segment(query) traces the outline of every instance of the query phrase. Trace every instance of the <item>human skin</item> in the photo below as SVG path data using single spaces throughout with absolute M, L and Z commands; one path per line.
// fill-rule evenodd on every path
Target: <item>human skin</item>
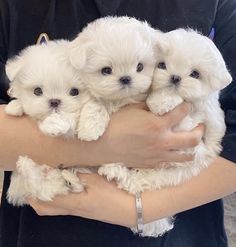
M 208 168 L 202 171 L 199 175 L 180 185 L 173 187 L 169 187 L 153 191 L 146 191 L 142 193 L 143 215 L 143 221 L 146 223 L 176 214 L 177 213 L 190 209 L 221 198 L 236 191 L 236 164 L 220 157 L 218 157 Z M 52 202 L 35 201 L 29 198 L 29 202 L 38 215 L 70 215 L 79 216 L 128 227 L 132 227 L 136 225 L 136 217 L 135 200 L 134 196 L 129 194 L 125 191 L 118 189 L 114 183 L 108 182 L 102 177 L 96 174 L 79 174 L 79 177 L 86 182 L 87 188 L 84 192 L 78 194 L 74 193 L 64 196 L 56 196 Z
M 78 165 L 81 166 L 94 166 L 114 162 L 122 162 L 131 167 L 153 167 L 164 161 L 174 161 L 178 162 L 192 160 L 192 155 L 178 154 L 175 150 L 183 148 L 192 147 L 197 145 L 201 139 L 204 129 L 202 125 L 189 132 L 173 132 L 172 128 L 182 120 L 190 112 L 191 104 L 184 103 L 164 116 L 156 116 L 147 110 L 145 104 L 137 104 L 126 107 L 113 114 L 109 125 L 105 133 L 98 141 L 84 142 L 74 139 L 64 139 L 61 137 L 54 138 L 46 136 L 39 130 L 36 122 L 26 116 L 20 117 L 15 117 L 7 115 L 4 111 L 4 105 L 0 105 L 0 121 L 1 125 L 0 132 L 0 141 L 1 145 L 0 154 L 0 167 L 5 170 L 14 170 L 17 159 L 20 155 L 29 157 L 39 164 L 46 164 L 55 167 L 62 164 L 66 167 Z

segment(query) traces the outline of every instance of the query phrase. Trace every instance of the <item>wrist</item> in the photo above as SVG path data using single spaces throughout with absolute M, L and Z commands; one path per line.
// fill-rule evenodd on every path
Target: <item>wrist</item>
M 135 202 L 135 195 L 132 195 L 127 193 L 127 196 L 125 200 L 122 200 L 122 204 L 123 204 L 120 217 L 119 217 L 122 221 L 120 225 L 124 226 L 129 228 L 136 227 L 137 221 L 136 209 Z

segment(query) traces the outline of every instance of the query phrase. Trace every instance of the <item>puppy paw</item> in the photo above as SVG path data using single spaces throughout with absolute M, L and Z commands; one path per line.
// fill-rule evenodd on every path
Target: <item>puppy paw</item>
M 23 181 L 22 183 L 24 187 L 24 194 L 33 198 L 36 198 L 45 201 L 50 201 L 57 195 L 68 194 L 69 190 L 65 183 L 65 180 L 61 174 L 61 170 L 50 167 L 46 165 L 39 165 L 32 160 L 26 157 L 20 156 L 17 162 L 17 172 L 21 179 L 16 181 Z
M 124 166 L 120 164 L 114 163 L 116 164 L 110 164 L 104 165 L 100 167 L 99 166 L 98 173 L 99 175 L 104 176 L 106 177 L 108 181 L 114 180 L 118 181 L 123 180 L 126 176 L 128 172 L 128 169 Z
M 71 131 L 71 123 L 62 118 L 59 114 L 51 114 L 51 115 L 41 122 L 39 123 L 39 127 L 42 132 L 47 135 L 52 136 L 60 136 L 65 135 Z
M 183 99 L 177 95 L 174 95 L 166 94 L 162 92 L 152 92 L 148 97 L 146 102 L 150 110 L 151 111 L 156 114 L 161 115 L 173 110 L 175 107 L 183 102 Z
M 89 102 L 89 103 L 85 105 L 81 112 L 81 113 L 78 126 L 77 135 L 79 139 L 87 141 L 97 140 L 100 136 L 102 136 L 105 131 L 110 119 L 109 115 L 106 109 L 101 105 L 95 102 Z
M 23 114 L 23 110 L 22 105 L 18 99 L 15 99 L 8 103 L 8 105 L 6 105 L 5 110 L 5 111 L 8 115 L 17 116 L 22 116 Z
M 66 169 L 62 170 L 62 175 L 65 180 L 67 186 L 71 192 L 76 192 L 78 193 L 84 191 L 85 185 L 86 184 L 82 183 L 77 175 L 76 169 Z

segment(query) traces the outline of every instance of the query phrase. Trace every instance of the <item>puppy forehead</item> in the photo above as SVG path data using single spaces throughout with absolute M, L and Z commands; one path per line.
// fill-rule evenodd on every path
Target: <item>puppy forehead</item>
M 102 39 L 98 42 L 94 43 L 92 47 L 92 55 L 94 59 L 105 65 L 119 66 L 122 65 L 130 66 L 137 65 L 138 62 L 154 63 L 153 51 L 150 45 L 144 41 L 140 41 L 140 39 L 136 39 L 132 37 L 124 39 L 122 37 L 116 38 L 112 37 L 111 39 Z
M 28 86 L 35 84 L 40 84 L 48 87 L 53 86 L 66 85 L 74 82 L 78 80 L 75 73 L 68 66 L 68 68 L 60 63 L 56 62 L 52 63 L 48 61 L 33 61 L 35 62 L 27 65 L 28 64 L 26 64 L 23 69 L 21 74 L 23 79 L 23 83 L 28 84 Z
M 65 55 L 62 51 L 58 45 L 57 49 L 52 49 L 49 47 L 34 47 L 30 49 L 24 54 L 23 58 L 24 62 L 21 72 L 22 83 L 26 86 L 32 86 L 40 84 L 48 87 L 55 86 L 70 84 L 77 82 L 79 82 L 77 75 L 72 67 L 68 63 Z
M 170 33 L 169 40 L 170 46 L 170 50 L 169 55 L 174 57 L 179 55 L 180 59 L 191 59 L 193 62 L 199 59 L 201 60 L 203 58 L 206 60 L 212 59 L 216 58 L 218 54 L 215 46 L 212 41 L 211 41 L 206 37 L 192 30 L 188 31 L 182 30 L 176 30 L 171 32 Z
M 81 34 L 81 38 L 82 36 L 92 44 L 92 48 L 95 52 L 99 53 L 100 50 L 101 55 L 109 55 L 118 60 L 120 55 L 124 57 L 136 58 L 140 56 L 144 56 L 146 49 L 146 53 L 151 53 L 153 37 L 153 30 L 147 23 L 141 22 L 133 18 L 125 17 L 110 17 L 106 18 L 102 18 L 90 24 L 85 28 Z
M 218 57 L 216 53 L 209 47 L 209 43 L 205 40 L 194 37 L 189 37 L 181 39 L 174 40 L 176 39 L 170 39 L 169 48 L 167 53 L 161 58 L 165 61 L 169 64 L 181 72 L 189 72 L 189 70 L 198 69 L 203 70 L 207 70 L 207 68 L 212 70 L 217 69 L 216 66 L 218 63 Z

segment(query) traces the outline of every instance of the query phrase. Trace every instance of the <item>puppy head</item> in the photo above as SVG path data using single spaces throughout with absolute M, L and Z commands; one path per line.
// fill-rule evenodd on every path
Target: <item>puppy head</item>
M 145 22 L 141 22 L 133 18 L 123 17 L 108 17 L 99 19 L 88 25 L 78 36 L 72 43 L 71 50 L 70 60 L 72 64 L 77 70 L 81 71 L 81 75 L 83 80 L 88 87 L 91 94 L 97 98 L 101 98 L 107 100 L 113 100 L 131 98 L 146 93 L 150 86 L 155 63 L 154 56 L 154 44 L 153 39 L 155 31 Z
M 209 96 L 212 92 L 220 90 L 227 86 L 232 80 L 232 78 L 227 69 L 222 56 L 212 41 L 206 37 L 192 30 L 177 29 L 179 30 L 172 31 L 163 35 L 161 40 L 157 44 L 156 49 L 157 64 L 154 72 L 153 89 L 157 89 L 167 87 L 171 90 L 175 90 L 182 98 L 189 101 Z
M 28 115 L 37 119 L 41 120 L 48 116 L 52 112 L 70 113 L 77 112 L 81 102 L 83 99 L 83 86 L 78 75 L 68 61 L 68 42 L 64 41 L 52 41 L 45 44 L 31 46 L 25 49 L 17 56 L 9 60 L 6 65 L 6 73 L 11 82 L 10 86 L 12 89 L 12 96 L 17 98 L 22 104 L 24 112 Z

